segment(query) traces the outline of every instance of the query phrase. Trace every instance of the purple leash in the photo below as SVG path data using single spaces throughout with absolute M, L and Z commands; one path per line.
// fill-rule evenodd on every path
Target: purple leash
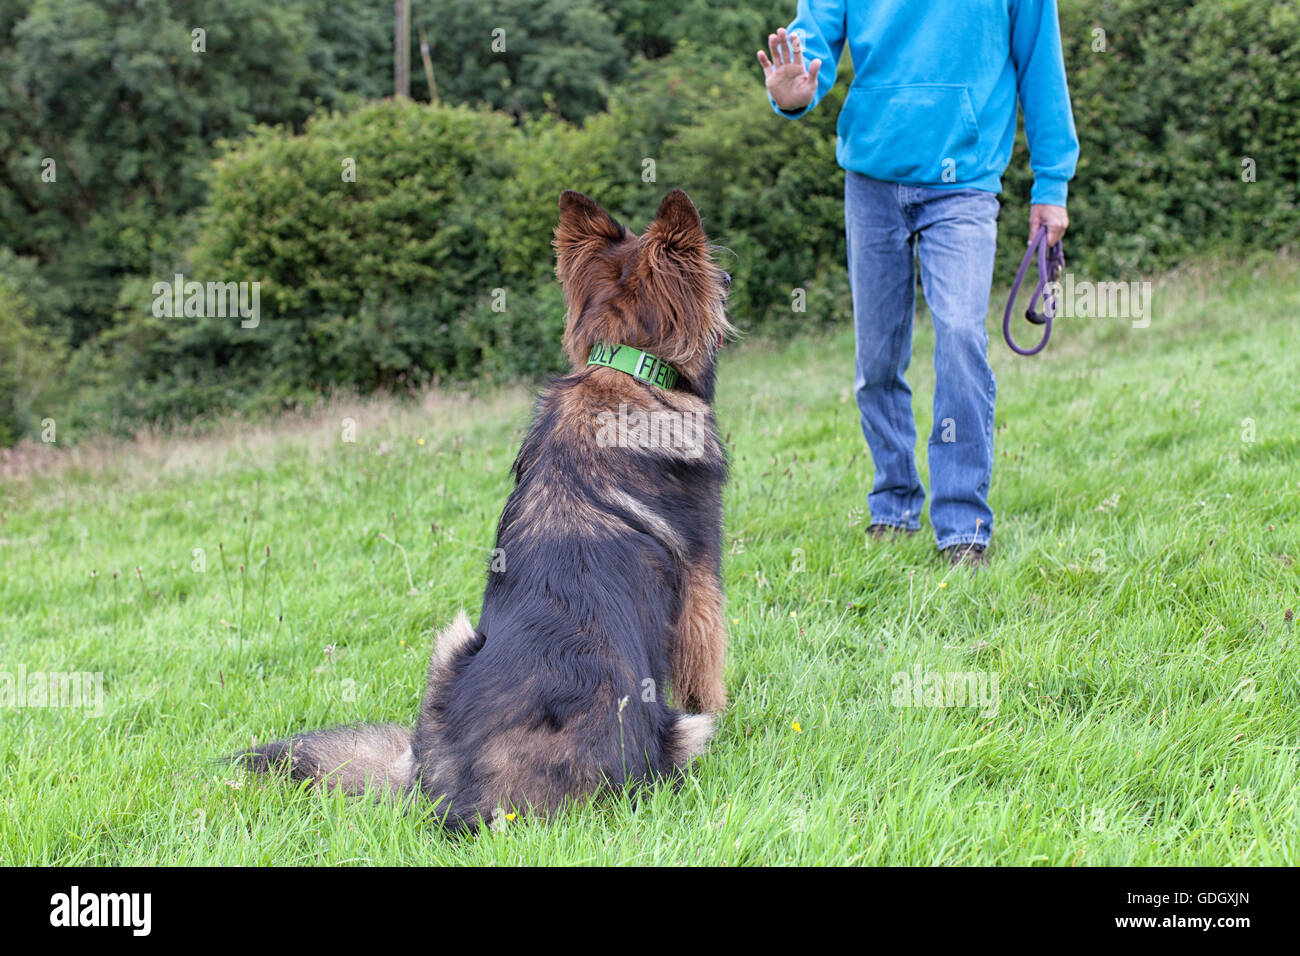
M 1047 286 L 1058 278 L 1065 264 L 1062 245 L 1059 241 L 1049 248 L 1047 240 L 1048 230 L 1046 226 L 1042 226 L 1031 242 L 1019 267 L 1004 314 L 1003 325 L 1004 338 L 1011 349 L 1019 355 L 1028 356 L 1034 355 L 1043 350 L 1051 336 L 1053 319 L 1057 304 L 1047 291 Z M 1011 314 L 1027 270 L 1036 252 L 1039 278 L 1024 317 L 1032 324 L 1045 326 L 1041 340 L 1033 348 L 1023 349 L 1013 340 L 1010 327 Z M 1044 309 L 1042 313 L 1035 311 L 1034 305 L 1042 295 Z

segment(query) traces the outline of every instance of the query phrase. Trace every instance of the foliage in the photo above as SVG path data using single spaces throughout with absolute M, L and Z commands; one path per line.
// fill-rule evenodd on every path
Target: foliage
M 608 16 L 594 0 L 500 0 L 489 5 L 476 0 L 447 0 L 438 4 L 430 28 L 431 59 L 440 98 L 453 103 L 486 105 L 519 118 L 548 110 L 575 121 L 602 109 L 609 91 L 623 77 L 628 53 Z M 413 77 L 413 91 L 422 85 Z
M 0 272 L 0 449 L 10 445 L 23 435 L 37 433 L 41 417 L 36 410 L 47 404 L 56 389 L 62 356 L 60 347 L 39 332 L 33 320 L 33 310 L 9 276 Z
M 558 368 L 559 300 L 550 245 L 557 194 L 568 187 L 586 192 L 635 229 L 644 227 L 666 190 L 682 186 L 695 198 L 733 283 L 731 305 L 735 324 L 756 335 L 840 322 L 849 314 L 842 220 L 842 173 L 834 163 L 836 117 L 853 72 L 846 54 L 834 92 L 813 113 L 793 123 L 770 111 L 751 52 L 792 12 L 782 3 L 511 0 L 490 7 L 456 0 L 428 22 L 440 104 L 372 102 L 391 85 L 391 8 L 362 1 L 291 0 L 277 6 L 230 0 L 217 18 L 190 0 L 0 0 L 0 227 L 9 250 L 0 268 L 25 305 L 16 313 L 65 368 L 59 419 L 127 430 L 141 420 L 194 418 L 225 408 L 264 409 L 300 403 L 334 387 L 401 389 L 438 377 L 533 375 Z M 1073 272 L 1110 281 L 1148 276 L 1193 256 L 1278 248 L 1300 233 L 1300 10 L 1295 2 L 1258 4 L 1244 0 L 1060 0 L 1060 20 L 1082 157 L 1071 193 L 1067 253 Z M 262 282 L 262 319 L 255 330 L 224 318 L 160 319 L 151 314 L 152 288 L 178 272 L 202 281 Z M 1024 248 L 1031 174 L 1022 134 L 1004 180 L 998 285 L 1002 289 Z M 207 53 L 191 52 L 194 27 L 206 29 Z M 355 183 L 340 176 L 347 157 L 357 160 Z M 505 50 L 491 49 L 495 29 L 504 29 Z M 45 160 L 54 160 L 57 180 L 44 182 Z M 413 92 L 422 88 L 413 55 Z

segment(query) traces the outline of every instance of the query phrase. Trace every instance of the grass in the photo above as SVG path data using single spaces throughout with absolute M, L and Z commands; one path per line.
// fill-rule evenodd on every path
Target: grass
M 888 545 L 867 540 L 864 501 L 871 474 L 850 392 L 851 337 L 847 330 L 773 346 L 752 342 L 725 355 L 717 413 L 734 461 L 726 502 L 730 705 L 711 750 L 679 791 L 662 789 L 636 807 L 618 798 L 548 824 L 524 817 L 472 840 L 453 841 L 390 806 L 241 780 L 213 759 L 253 740 L 350 720 L 411 721 L 433 634 L 463 606 L 476 614 L 496 518 L 509 489 L 507 469 L 529 418 L 528 391 L 428 395 L 417 406 L 364 401 L 257 428 L 228 421 L 213 435 L 35 455 L 0 482 L 0 672 L 102 671 L 104 712 L 34 707 L 0 709 L 0 862 L 8 864 L 1297 864 L 1300 649 L 1287 613 L 1297 602 L 1300 400 L 1295 371 L 1300 269 L 1289 259 L 1193 270 L 1157 285 L 1149 329 L 1115 319 L 1063 322 L 1044 357 L 1017 359 L 995 338 L 990 349 L 999 378 L 994 563 L 982 574 L 944 567 L 928 534 Z M 896 706 L 891 691 L 896 673 L 997 675 L 998 708 Z M 920 319 L 913 373 L 919 433 L 929 432 L 931 328 Z M 342 442 L 345 417 L 356 421 L 356 442 Z

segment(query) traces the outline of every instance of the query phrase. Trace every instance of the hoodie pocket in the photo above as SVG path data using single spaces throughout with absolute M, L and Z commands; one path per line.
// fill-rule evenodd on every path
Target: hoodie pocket
M 964 85 L 942 84 L 910 84 L 851 88 L 838 121 L 838 158 L 844 167 L 879 180 L 925 185 L 966 181 L 977 177 L 979 130 L 968 90 Z

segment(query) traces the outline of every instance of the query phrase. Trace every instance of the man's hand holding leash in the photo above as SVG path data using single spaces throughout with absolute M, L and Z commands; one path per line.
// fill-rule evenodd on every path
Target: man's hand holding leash
M 1048 245 L 1053 246 L 1060 242 L 1069 226 L 1069 218 L 1066 208 L 1062 206 L 1042 204 L 1031 205 L 1029 231 L 1030 242 L 1037 233 L 1040 227 L 1046 226 L 1048 230 Z

